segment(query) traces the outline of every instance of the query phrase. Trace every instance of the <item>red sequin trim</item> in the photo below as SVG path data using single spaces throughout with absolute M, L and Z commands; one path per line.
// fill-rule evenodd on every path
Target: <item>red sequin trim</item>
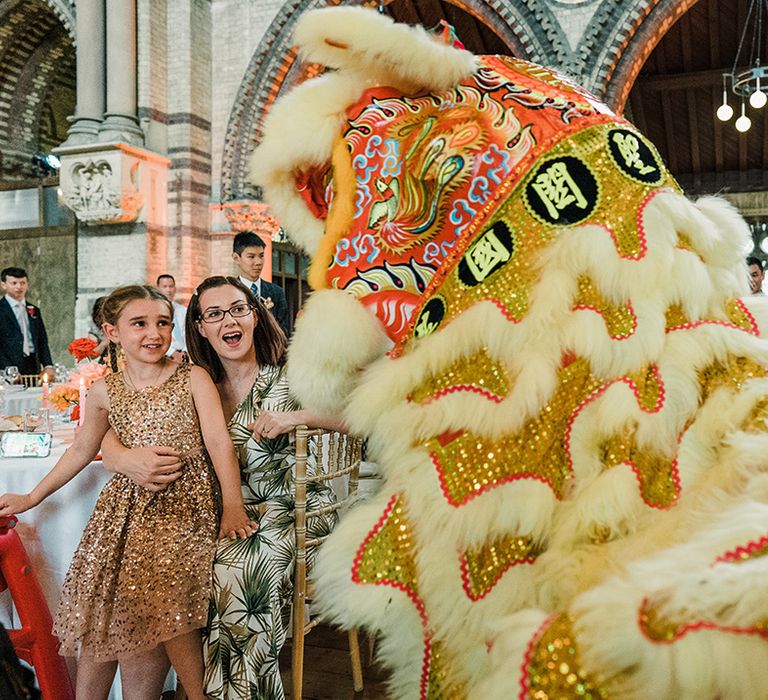
M 505 476 L 474 491 L 468 494 L 459 501 L 453 499 L 448 489 L 439 459 L 434 452 L 430 452 L 430 458 L 438 474 L 441 489 L 446 500 L 452 506 L 457 508 L 463 506 L 471 500 L 481 495 L 502 485 L 516 481 L 531 479 L 538 481 L 548 486 L 552 491 L 556 499 L 561 500 L 562 497 L 557 494 L 552 483 L 546 478 L 538 474 L 527 472 Z
M 706 621 L 699 621 L 682 625 L 675 633 L 672 637 L 661 639 L 654 638 L 650 636 L 642 619 L 649 602 L 648 598 L 644 598 L 638 611 L 638 625 L 642 634 L 648 641 L 658 644 L 670 644 L 676 642 L 684 636 L 691 632 L 703 630 L 707 630 L 733 634 L 750 635 L 756 635 L 768 640 L 768 630 L 755 627 L 726 626 Z
M 630 301 L 626 304 L 632 316 L 633 322 L 632 328 L 629 332 L 619 335 L 613 335 L 609 333 L 609 337 L 615 340 L 625 340 L 633 335 L 637 328 L 637 318 Z M 605 317 L 602 311 L 595 307 L 590 305 L 576 305 L 572 308 L 575 310 L 590 310 L 595 312 L 603 318 L 607 328 L 608 324 L 605 320 Z
M 382 580 L 375 582 L 360 580 L 359 569 L 365 550 L 370 542 L 384 526 L 392 511 L 398 498 L 395 493 L 391 498 L 379 520 L 369 532 L 361 546 L 359 547 L 353 562 L 352 571 L 352 582 L 363 585 L 388 585 L 404 592 L 415 605 L 422 623 L 424 635 L 424 647 L 420 685 L 420 700 L 426 700 L 427 695 L 431 654 L 431 640 L 428 632 L 429 628 L 429 622 L 423 602 L 415 592 L 400 582 L 388 580 Z
M 420 405 L 426 405 L 449 394 L 461 392 L 470 392 L 478 394 L 491 401 L 498 404 L 502 402 L 505 397 L 500 396 L 478 386 L 467 384 L 461 384 L 448 387 L 437 392 L 420 403 Z M 412 402 L 411 396 L 409 396 L 407 401 Z
M 668 328 L 667 333 L 680 330 L 690 330 L 705 325 L 717 325 L 733 329 L 759 337 L 760 334 L 758 325 L 754 317 L 741 299 L 736 299 L 735 302 L 748 318 L 750 325 L 750 329 L 746 329 L 730 322 L 713 319 L 704 319 Z
M 531 662 L 536 646 L 550 624 L 556 618 L 556 614 L 552 614 L 546 619 L 531 638 L 527 647 L 520 670 L 520 692 L 518 696 L 518 700 L 530 700 L 530 687 L 528 681 L 528 668 Z
M 659 412 L 664 405 L 665 395 L 665 387 L 658 366 L 653 363 L 651 370 L 657 380 L 659 388 L 659 394 L 653 408 L 649 409 L 644 408 L 642 402 L 638 387 L 631 377 L 625 376 L 617 381 L 622 382 L 631 388 L 638 402 L 638 405 L 642 411 L 650 414 Z
M 747 545 L 738 547 L 725 553 L 716 559 L 714 563 L 725 562 L 740 562 L 750 558 L 756 552 L 768 547 L 768 534 L 756 541 L 749 542 Z

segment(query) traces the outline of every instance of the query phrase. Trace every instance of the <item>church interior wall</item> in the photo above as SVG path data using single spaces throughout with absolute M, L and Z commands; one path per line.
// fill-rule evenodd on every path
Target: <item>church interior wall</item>
M 61 226 L 59 227 L 33 228 L 15 231 L 3 231 L 0 235 L 0 265 L 4 267 L 14 265 L 23 267 L 29 276 L 30 284 L 28 301 L 39 306 L 46 325 L 51 353 L 54 358 L 65 358 L 67 347 L 74 337 L 74 321 L 72 310 L 75 306 L 77 245 L 74 226 Z

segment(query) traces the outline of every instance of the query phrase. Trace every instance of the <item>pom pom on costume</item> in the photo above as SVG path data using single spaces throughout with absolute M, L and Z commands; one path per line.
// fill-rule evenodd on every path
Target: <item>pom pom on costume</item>
M 508 57 L 475 57 L 364 9 L 332 8 L 307 13 L 296 32 L 301 51 L 337 70 L 301 86 L 274 107 L 255 158 L 257 179 L 290 234 L 313 255 L 310 282 L 319 295 L 300 318 L 290 358 L 293 387 L 304 404 L 342 410 L 351 429 L 366 436 L 385 479 L 380 493 L 348 515 L 321 551 L 316 571 L 321 602 L 329 616 L 347 626 L 367 626 L 380 632 L 379 656 L 392 670 L 391 693 L 401 698 L 768 698 L 768 371 L 768 346 L 759 338 L 758 307 L 745 304 L 746 277 L 740 255 L 748 228 L 727 203 L 710 198 L 688 202 L 647 139 L 597 99 L 550 70 Z

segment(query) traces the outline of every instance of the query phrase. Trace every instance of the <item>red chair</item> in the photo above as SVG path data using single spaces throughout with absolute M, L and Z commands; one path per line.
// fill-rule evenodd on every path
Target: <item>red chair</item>
M 58 640 L 52 633 L 52 619 L 43 593 L 20 538 L 12 529 L 18 520 L 14 517 L 0 517 L 0 592 L 9 589 L 21 623 L 21 629 L 7 630 L 19 658 L 32 665 L 44 700 L 74 700 L 75 696 L 64 659 L 58 653 Z

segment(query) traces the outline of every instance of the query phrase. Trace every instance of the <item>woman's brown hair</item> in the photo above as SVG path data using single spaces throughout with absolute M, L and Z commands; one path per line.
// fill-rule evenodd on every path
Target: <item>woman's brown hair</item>
M 235 277 L 213 276 L 202 281 L 190 299 L 186 319 L 186 339 L 188 352 L 193 363 L 205 369 L 217 384 L 223 380 L 225 375 L 221 361 L 209 342 L 198 330 L 198 322 L 202 322 L 202 310 L 200 304 L 200 297 L 206 290 L 226 286 L 231 286 L 242 292 L 246 301 L 253 309 L 255 324 L 253 340 L 257 363 L 261 366 L 267 365 L 280 366 L 285 365 L 287 344 L 286 336 L 271 313 L 255 295 Z
M 171 319 L 173 319 L 173 308 L 171 302 L 157 289 L 148 285 L 127 285 L 116 289 L 105 298 L 99 309 L 99 320 L 101 324 L 108 323 L 112 325 L 117 325 L 119 317 L 127 304 L 135 300 L 154 300 L 163 302 L 168 308 Z M 117 358 L 116 344 L 109 340 L 108 351 L 112 372 L 118 371 Z

